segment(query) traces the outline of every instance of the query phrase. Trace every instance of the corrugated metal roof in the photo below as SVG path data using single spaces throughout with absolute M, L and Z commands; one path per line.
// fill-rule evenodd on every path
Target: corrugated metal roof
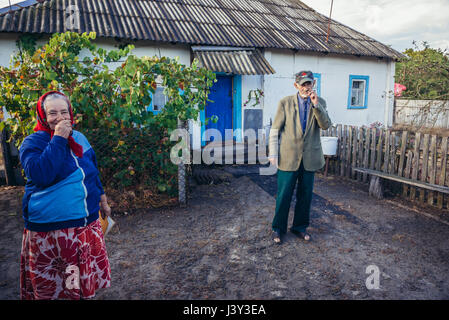
M 326 41 L 328 18 L 297 0 L 118 0 L 48 0 L 41 3 L 0 15 L 0 32 L 52 33 L 69 31 L 86 32 L 96 31 L 98 37 L 108 37 L 199 45 L 269 48 L 281 48 L 328 53 L 381 57 L 396 59 L 402 57 L 402 54 L 383 44 L 336 21 L 332 21 L 329 42 Z M 79 29 L 70 29 L 67 7 L 71 5 L 79 10 Z
M 223 72 L 244 75 L 253 75 L 274 74 L 275 72 L 268 62 L 258 50 L 224 50 L 220 51 L 202 50 L 194 50 L 194 55 L 202 66 L 210 70 L 217 72 Z

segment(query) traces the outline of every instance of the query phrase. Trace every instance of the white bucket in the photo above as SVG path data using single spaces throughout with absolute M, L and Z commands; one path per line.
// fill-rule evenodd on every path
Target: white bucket
M 338 137 L 321 137 L 321 143 L 324 156 L 325 155 L 333 156 L 336 155 L 337 151 Z

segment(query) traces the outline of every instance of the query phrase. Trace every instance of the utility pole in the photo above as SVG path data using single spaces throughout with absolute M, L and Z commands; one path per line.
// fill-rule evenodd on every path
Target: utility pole
M 6 129 L 3 129 L 3 131 L 0 131 L 0 151 L 2 154 L 4 161 L 5 172 L 6 180 L 6 184 L 10 186 L 16 185 L 16 182 L 14 170 L 12 166 L 11 156 L 10 151 L 9 145 L 7 142 L 7 133 Z
M 331 0 L 331 6 L 330 11 L 328 24 L 328 28 L 326 41 L 327 43 L 329 39 L 330 29 L 331 19 L 333 4 L 333 0 Z

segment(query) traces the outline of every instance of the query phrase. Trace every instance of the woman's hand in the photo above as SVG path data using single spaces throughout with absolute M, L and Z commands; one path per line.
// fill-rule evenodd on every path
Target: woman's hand
M 109 205 L 108 204 L 107 199 L 105 194 L 103 194 L 102 196 L 101 194 L 100 208 L 100 212 L 103 219 L 104 219 L 108 216 L 111 216 L 111 209 Z
M 71 133 L 72 132 L 72 128 L 71 121 L 69 120 L 61 120 L 55 127 L 55 131 L 54 135 L 57 135 L 67 139 Z

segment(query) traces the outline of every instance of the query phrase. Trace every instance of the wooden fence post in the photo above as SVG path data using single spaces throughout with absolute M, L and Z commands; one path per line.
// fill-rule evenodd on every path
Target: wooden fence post
M 448 144 L 448 137 L 444 137 L 442 138 L 441 149 L 441 170 L 438 183 L 440 185 L 445 185 L 446 177 L 447 164 Z M 437 203 L 437 207 L 441 209 L 443 208 L 444 197 L 442 193 L 438 193 Z
M 375 166 L 376 148 L 376 139 L 377 129 L 378 128 L 374 127 L 370 129 L 371 133 L 371 147 L 370 149 L 371 155 L 369 168 L 372 170 L 374 170 Z
M 381 167 L 383 155 L 383 149 L 384 131 L 385 133 L 384 129 L 381 129 L 380 132 L 378 140 L 377 151 L 377 156 L 378 154 L 376 161 L 376 169 L 377 171 L 381 171 Z
M 337 144 L 336 155 L 330 159 L 329 164 L 330 164 L 329 168 L 331 173 L 336 174 L 337 170 L 338 158 L 339 151 L 338 153 L 339 143 L 340 145 L 339 139 L 338 139 L 337 140 Z M 336 137 L 338 138 L 337 128 L 337 126 L 333 125 L 332 128 L 331 135 L 332 137 Z
M 390 131 L 388 128 L 385 133 L 385 146 L 384 159 L 383 168 L 383 172 L 387 173 L 390 160 L 389 162 L 390 156 Z
M 415 136 L 415 142 L 413 159 L 412 168 L 412 179 L 416 180 L 418 176 L 420 153 L 421 133 L 417 132 Z M 411 187 L 410 192 L 410 198 L 413 202 L 415 200 L 416 192 L 416 187 Z
M 369 166 L 369 160 L 370 142 L 370 137 L 369 130 L 366 128 L 364 128 L 363 132 L 365 133 L 363 134 L 365 139 L 364 148 L 363 168 L 368 168 Z M 364 174 L 363 177 L 363 182 L 366 182 L 367 180 L 367 174 Z
M 406 178 L 410 178 L 410 174 L 412 163 L 413 157 L 413 153 L 410 149 L 407 154 L 407 159 L 405 171 L 404 176 Z M 408 186 L 405 184 L 403 184 L 403 197 L 406 198 L 407 198 L 408 194 Z
M 398 168 L 398 174 L 401 178 L 405 176 L 404 170 L 404 166 L 406 153 L 407 145 L 408 131 L 404 131 L 403 130 L 402 135 L 400 150 L 400 154 Z M 403 189 L 403 196 L 407 195 L 408 190 L 408 186 L 405 184 L 402 185 Z
M 404 177 L 403 172 L 404 167 L 405 155 L 407 144 L 408 131 L 403 131 L 402 134 L 400 150 L 400 154 L 398 168 L 398 174 L 400 177 Z
M 341 156 L 341 160 L 340 175 L 343 176 L 345 175 L 346 157 L 346 145 L 347 129 L 347 125 L 345 125 L 343 126 L 342 139 L 342 145 Z
M 6 180 L 6 184 L 11 186 L 16 185 L 16 182 L 14 170 L 12 166 L 10 148 L 7 142 L 8 136 L 6 129 L 4 129 L 4 130 L 0 132 L 0 151 L 2 154 L 4 161 L 5 172 Z
M 427 182 L 428 169 L 429 151 L 429 143 L 430 137 L 429 133 L 424 135 L 423 148 L 423 162 L 420 180 L 424 182 Z M 421 188 L 419 191 L 419 201 L 424 204 L 426 190 L 425 192 L 425 190 Z
M 337 126 L 338 145 L 338 161 L 336 167 L 336 174 L 341 173 L 342 159 L 342 149 L 343 145 L 342 138 L 342 126 L 343 125 L 339 124 Z
M 432 135 L 431 139 L 430 152 L 430 156 L 429 177 L 429 183 L 431 184 L 435 184 L 437 167 L 436 169 L 437 151 L 437 137 L 436 135 Z M 432 191 L 428 193 L 428 203 L 429 205 L 433 205 L 435 193 Z
M 392 131 L 390 137 L 390 160 L 388 166 L 388 173 L 393 174 L 394 174 L 395 170 L 396 156 L 396 132 Z
M 357 127 L 353 127 L 355 128 L 352 128 L 353 133 L 352 142 L 353 147 L 352 160 L 352 168 L 357 167 L 357 161 L 356 163 L 357 157 L 357 153 L 361 151 L 359 150 L 358 149 L 357 139 L 358 137 Z M 356 178 L 356 173 L 353 169 L 351 175 L 352 180 Z
M 363 129 L 361 126 L 359 129 L 358 138 L 359 136 L 358 143 L 358 149 L 357 160 L 357 164 L 359 167 L 363 167 L 363 140 L 364 142 L 363 135 Z M 358 172 L 357 175 L 357 179 L 360 183 L 362 181 L 363 175 L 362 173 Z
M 347 152 L 346 159 L 347 159 L 346 166 L 346 175 L 347 177 L 351 177 L 352 166 L 351 163 L 352 142 L 352 140 L 353 126 L 348 126 L 347 148 Z

